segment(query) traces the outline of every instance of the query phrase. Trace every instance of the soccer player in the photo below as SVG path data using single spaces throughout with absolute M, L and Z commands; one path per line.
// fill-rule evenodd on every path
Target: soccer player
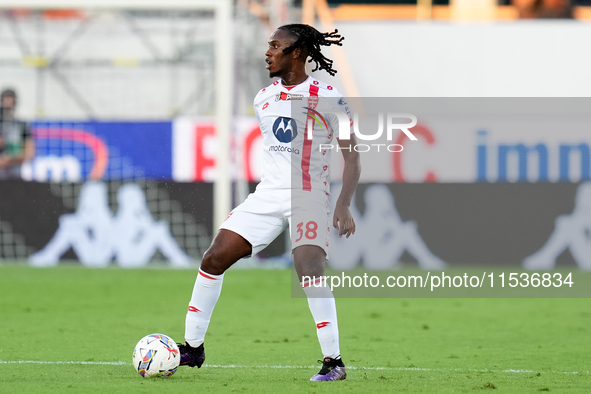
M 18 120 L 15 115 L 17 104 L 17 95 L 15 91 L 11 89 L 4 89 L 0 95 L 0 179 L 16 179 L 21 178 L 20 171 L 23 162 L 33 159 L 35 149 L 29 126 L 26 122 Z
M 186 318 L 185 343 L 180 345 L 181 365 L 201 367 L 205 359 L 203 342 L 212 313 L 221 291 L 224 272 L 238 260 L 259 252 L 267 246 L 286 228 L 290 227 L 294 265 L 304 291 L 317 328 L 317 335 L 323 355 L 323 365 L 320 371 L 312 377 L 311 381 L 330 381 L 346 379 L 346 370 L 340 354 L 336 306 L 333 295 L 324 278 L 324 268 L 329 245 L 329 175 L 330 149 L 322 149 L 321 144 L 328 144 L 336 138 L 338 127 L 337 116 L 327 114 L 324 118 L 329 121 L 321 128 L 310 119 L 319 115 L 314 109 L 321 98 L 333 99 L 348 113 L 345 102 L 335 88 L 306 75 L 305 61 L 315 62 L 315 70 L 324 70 L 334 77 L 333 61 L 321 54 L 321 46 L 340 45 L 343 39 L 337 32 L 321 33 L 309 25 L 292 24 L 279 27 L 270 37 L 266 60 L 270 76 L 281 78 L 260 91 L 254 99 L 254 106 L 263 137 L 264 165 L 262 179 L 255 192 L 229 214 L 203 258 L 194 287 Z M 344 159 L 343 186 L 335 207 L 332 223 L 339 235 L 348 237 L 355 232 L 355 224 L 349 208 L 360 174 L 359 154 L 352 148 L 356 139 L 351 135 L 349 140 L 338 140 Z M 305 130 L 299 132 L 291 104 L 297 99 L 308 112 Z

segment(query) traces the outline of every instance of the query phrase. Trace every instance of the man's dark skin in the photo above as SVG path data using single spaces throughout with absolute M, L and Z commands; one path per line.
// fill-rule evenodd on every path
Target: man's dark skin
M 269 48 L 265 54 L 270 77 L 280 77 L 283 86 L 291 86 L 303 83 L 308 77 L 305 68 L 307 53 L 306 49 L 298 48 L 288 54 L 284 54 L 283 50 L 293 45 L 295 41 L 286 31 L 277 29 L 270 37 Z M 345 163 L 343 174 L 343 187 L 335 207 L 333 225 L 341 238 L 344 234 L 347 237 L 355 233 L 355 224 L 349 208 L 360 174 L 360 163 L 359 154 L 351 148 L 356 142 L 353 134 L 350 140 L 339 141 Z M 241 258 L 251 255 L 252 251 L 252 245 L 241 236 L 229 230 L 221 229 L 215 237 L 209 249 L 205 254 L 200 268 L 209 274 L 220 275 Z M 321 247 L 313 245 L 302 245 L 293 250 L 295 268 L 301 282 L 302 276 L 319 277 L 324 275 L 326 255 Z

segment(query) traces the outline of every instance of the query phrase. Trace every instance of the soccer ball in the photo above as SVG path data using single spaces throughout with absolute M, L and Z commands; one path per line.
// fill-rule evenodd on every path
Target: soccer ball
M 166 378 L 172 376 L 176 371 L 180 363 L 180 352 L 175 342 L 169 337 L 163 334 L 154 333 L 146 336 L 139 341 L 134 350 L 132 358 L 134 367 L 140 375 L 146 378 L 151 377 L 159 377 Z

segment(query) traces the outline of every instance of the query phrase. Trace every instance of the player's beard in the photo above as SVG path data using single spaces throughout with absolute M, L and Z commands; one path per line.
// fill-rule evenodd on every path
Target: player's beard
M 271 69 L 269 69 L 269 77 L 271 78 L 278 77 L 282 77 L 286 75 L 290 69 L 290 64 L 288 59 L 284 56 L 285 57 L 281 57 L 272 63 L 272 64 L 278 68 L 274 71 L 271 71 Z
M 282 75 L 282 71 L 280 70 L 274 71 L 274 72 L 270 70 L 269 71 L 269 76 L 270 78 L 279 77 Z

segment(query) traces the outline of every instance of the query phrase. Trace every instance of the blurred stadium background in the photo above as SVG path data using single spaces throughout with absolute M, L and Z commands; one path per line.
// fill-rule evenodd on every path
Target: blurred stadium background
M 60 260 L 80 260 L 88 266 L 142 266 L 154 261 L 170 261 L 177 266 L 200 260 L 217 226 L 257 182 L 260 173 L 258 128 L 251 102 L 258 91 L 270 83 L 263 63 L 268 37 L 281 24 L 304 21 L 324 31 L 337 27 L 346 38 L 344 47 L 326 50 L 340 72 L 333 78 L 321 73 L 317 77 L 337 87 L 344 96 L 356 97 L 586 97 L 591 89 L 591 56 L 585 47 L 591 31 L 591 2 L 586 0 L 399 0 L 392 1 L 260 0 L 108 0 L 0 0 L 0 89 L 14 88 L 18 95 L 17 118 L 30 122 L 35 148 L 35 156 L 21 166 L 21 179 L 0 180 L 0 259 L 49 266 Z M 450 264 L 496 264 L 521 266 L 524 259 L 542 247 L 552 232 L 557 216 L 572 213 L 579 184 L 590 179 L 591 133 L 583 129 L 554 133 L 525 130 L 496 135 L 474 130 L 464 139 L 455 141 L 434 128 L 418 149 L 380 174 L 363 173 L 360 190 L 365 191 L 373 181 L 389 185 L 402 220 L 414 220 L 429 251 Z M 83 245 L 74 234 L 77 228 L 93 229 L 95 239 L 112 227 L 96 224 L 103 219 L 117 224 L 121 231 L 159 234 L 133 249 L 147 255 L 132 262 L 116 251 L 99 261 L 85 259 L 75 250 L 110 247 L 123 249 L 132 247 L 107 240 L 99 245 Z M 546 159 L 516 156 L 502 178 L 500 161 L 490 164 L 491 170 L 483 176 L 476 154 L 486 144 L 491 149 L 528 143 L 545 145 Z M 440 147 L 457 143 L 466 147 L 456 166 L 440 166 L 431 157 L 444 157 Z M 121 185 L 136 184 L 142 194 L 126 206 L 135 214 L 125 216 Z M 252 263 L 256 266 L 286 253 L 286 242 L 282 239 Z M 89 204 L 82 204 L 81 191 L 92 182 L 101 182 L 105 188 L 88 188 Z M 583 265 L 566 252 L 559 256 L 560 265 Z M 395 259 L 413 264 L 418 258 L 407 253 Z M 418 200 L 424 195 L 437 196 L 440 205 Z M 60 216 L 76 218 L 68 230 Z M 487 196 L 500 203 L 476 205 Z M 348 268 L 361 263 L 360 251 Z M 363 211 L 364 202 L 358 192 L 358 208 Z M 393 268 L 397 262 L 387 262 L 382 268 Z M 446 203 L 460 200 L 453 209 Z M 156 230 L 162 222 L 168 231 Z

